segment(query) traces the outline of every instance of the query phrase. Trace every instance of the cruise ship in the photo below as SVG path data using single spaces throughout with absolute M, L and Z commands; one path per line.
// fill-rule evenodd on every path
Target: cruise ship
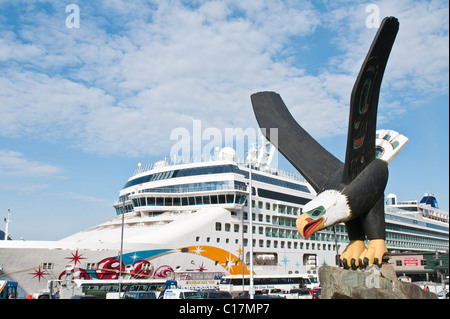
M 226 147 L 207 158 L 203 157 L 186 161 L 163 160 L 147 165 L 139 164 L 132 177 L 127 180 L 114 207 L 117 216 L 111 220 L 56 241 L 0 240 L 0 275 L 18 282 L 26 294 L 32 294 L 47 288 L 48 281 L 63 280 L 69 272 L 73 279 L 116 279 L 121 275 L 130 279 L 156 278 L 177 280 L 187 285 L 194 283 L 218 284 L 218 279 L 225 275 L 248 275 L 250 270 L 250 244 L 253 250 L 253 270 L 256 275 L 274 275 L 317 274 L 320 265 L 336 265 L 336 257 L 346 247 L 348 240 L 344 224 L 320 231 L 306 240 L 300 237 L 296 229 L 296 221 L 306 203 L 316 196 L 315 190 L 299 175 L 270 167 L 275 148 L 268 144 L 250 151 L 246 160 L 238 160 L 234 149 Z M 436 202 L 398 202 L 394 194 L 386 197 L 387 246 L 391 252 L 414 251 L 446 251 L 449 247 L 449 213 L 438 209 Z M 252 243 L 248 240 L 252 231 Z M 248 226 L 252 218 L 252 229 Z

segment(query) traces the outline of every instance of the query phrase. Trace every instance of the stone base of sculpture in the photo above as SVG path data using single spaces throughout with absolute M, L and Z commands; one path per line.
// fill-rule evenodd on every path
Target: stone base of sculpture
M 322 266 L 319 270 L 319 279 L 322 289 L 321 298 L 324 299 L 437 299 L 436 294 L 423 290 L 417 285 L 407 282 L 403 282 L 398 280 L 392 265 L 388 264 L 383 264 L 381 268 L 374 266 L 369 267 L 365 270 L 348 270 L 341 268 L 329 266 Z

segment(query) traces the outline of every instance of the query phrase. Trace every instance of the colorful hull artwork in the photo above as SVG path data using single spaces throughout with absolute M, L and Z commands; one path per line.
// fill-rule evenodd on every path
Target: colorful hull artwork
M 228 272 L 232 275 L 244 274 L 248 275 L 250 272 L 245 264 L 243 265 L 241 260 L 238 257 L 223 249 L 211 246 L 190 246 L 182 249 L 195 254 L 203 256 L 212 260 L 223 267 Z M 239 247 L 238 253 L 241 254 L 242 252 Z
M 75 265 L 72 270 L 64 270 L 59 274 L 58 279 L 63 280 L 68 272 L 70 271 L 73 279 L 98 279 L 103 280 L 114 279 L 118 279 L 120 272 L 125 273 L 136 279 L 155 278 L 159 279 L 170 278 L 175 271 L 171 265 L 162 265 L 157 267 L 152 263 L 152 259 L 168 254 L 176 252 L 188 253 L 202 256 L 211 260 L 217 265 L 222 266 L 224 271 L 232 275 L 245 274 L 249 274 L 249 270 L 245 264 L 243 266 L 239 257 L 223 249 L 211 246 L 191 246 L 173 250 L 169 249 L 159 249 L 143 251 L 139 251 L 123 254 L 121 263 L 120 256 L 115 256 L 104 258 L 96 263 L 95 269 L 87 269 L 77 266 L 84 259 L 83 254 L 80 254 L 78 250 L 69 257 L 65 257 Z M 40 267 L 29 274 L 40 281 L 51 275 L 46 271 Z M 207 270 L 202 264 L 197 271 L 202 272 Z M 183 280 L 190 280 L 189 275 L 185 274 Z

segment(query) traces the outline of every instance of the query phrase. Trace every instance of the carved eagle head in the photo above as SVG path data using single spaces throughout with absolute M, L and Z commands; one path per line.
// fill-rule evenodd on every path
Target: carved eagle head
M 322 229 L 327 228 L 342 222 L 348 221 L 351 217 L 351 210 L 346 196 L 339 191 L 335 190 L 325 190 L 303 207 L 303 212 L 297 220 L 296 225 L 300 235 L 306 239 L 310 237 L 314 233 Z

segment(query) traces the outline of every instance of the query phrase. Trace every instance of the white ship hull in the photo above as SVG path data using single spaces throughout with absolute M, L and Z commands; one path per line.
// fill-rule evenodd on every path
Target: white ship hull
M 229 211 L 219 208 L 213 208 L 178 216 L 176 221 L 161 227 L 147 227 L 138 224 L 132 225 L 133 219 L 128 219 L 124 226 L 123 263 L 122 270 L 125 276 L 136 278 L 160 278 L 188 280 L 192 278 L 198 278 L 198 273 L 216 273 L 216 279 L 225 274 L 242 274 L 242 255 L 249 252 L 242 251 L 240 232 L 226 237 L 218 237 L 215 228 L 215 222 L 232 222 Z M 60 241 L 7 241 L 1 243 L 1 254 L 8 257 L 1 260 L 3 273 L 18 283 L 26 293 L 30 294 L 46 288 L 49 279 L 64 279 L 67 266 L 74 266 L 74 279 L 116 279 L 119 274 L 119 263 L 120 241 L 105 242 L 100 238 L 105 235 L 120 239 L 120 216 L 113 221 L 99 226 L 102 230 L 87 230 Z M 253 270 L 257 274 L 268 274 L 306 273 L 316 269 L 315 264 L 310 267 L 312 253 L 289 249 L 279 250 L 276 257 L 277 261 L 269 261 L 270 264 L 256 263 Z M 321 263 L 334 264 L 334 251 L 313 252 Z M 269 257 L 274 253 L 274 249 L 262 249 L 255 249 L 262 256 L 266 251 Z M 244 264 L 244 274 L 249 274 L 248 264 Z M 204 236 L 204 240 L 195 241 L 198 236 Z M 204 283 L 212 284 L 210 280 Z M 145 236 L 147 241 L 143 242 Z
M 285 274 L 316 274 L 321 265 L 335 265 L 337 250 L 341 254 L 348 242 L 344 225 L 320 231 L 307 240 L 300 237 L 295 226 L 296 219 L 300 216 L 302 207 L 316 195 L 310 186 L 299 178 L 281 171 L 268 169 L 260 158 L 255 162 L 251 180 L 253 190 L 252 203 L 249 203 L 249 165 L 238 165 L 229 153 L 223 154 L 214 161 L 185 164 L 171 164 L 164 162 L 139 168 L 120 192 L 119 201 L 114 205 L 117 215 L 115 219 L 80 232 L 58 241 L 0 241 L 0 276 L 6 276 L 15 281 L 29 295 L 46 288 L 49 280 L 64 279 L 67 272 L 72 270 L 74 279 L 117 279 L 120 272 L 127 278 L 159 278 L 176 279 L 192 285 L 199 281 L 185 282 L 204 274 L 206 279 L 217 279 L 223 275 L 249 274 L 250 258 L 250 216 L 253 216 L 253 270 L 256 275 Z M 387 214 L 387 244 L 389 250 L 430 251 L 448 249 L 448 213 L 444 211 L 440 221 L 429 220 L 425 224 L 412 215 L 388 220 L 393 213 Z M 122 268 L 120 262 L 122 228 L 123 232 Z M 404 232 L 413 234 L 406 239 Z M 212 284 L 211 280 L 199 283 Z

